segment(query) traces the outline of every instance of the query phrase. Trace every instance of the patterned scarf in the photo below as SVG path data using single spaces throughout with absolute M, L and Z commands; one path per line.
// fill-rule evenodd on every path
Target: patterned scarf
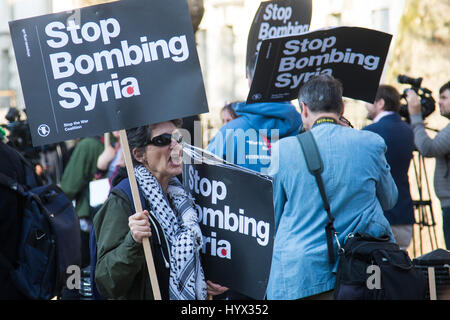
M 143 166 L 136 166 L 135 173 L 138 184 L 147 200 L 151 205 L 152 210 L 162 228 L 169 245 L 170 259 L 170 269 L 169 294 L 171 300 L 206 300 L 206 284 L 202 267 L 200 261 L 200 250 L 202 246 L 202 237 L 193 201 L 185 191 L 179 181 L 174 177 L 170 182 L 167 190 L 168 194 L 168 198 L 165 196 L 159 183 L 153 175 Z

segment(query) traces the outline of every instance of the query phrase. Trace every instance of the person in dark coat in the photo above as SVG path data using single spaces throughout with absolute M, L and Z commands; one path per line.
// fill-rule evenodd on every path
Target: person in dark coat
M 0 256 L 5 259 L 10 263 L 14 263 L 17 259 L 19 241 L 23 215 L 23 203 L 18 194 L 6 187 L 0 184 Z M 20 156 L 17 151 L 0 141 L 0 172 L 23 184 L 25 183 L 25 171 Z M 15 300 L 27 298 L 17 290 L 14 285 L 7 269 L 0 262 L 0 300 L 14 299 Z
M 397 204 L 390 210 L 383 212 L 390 223 L 395 238 L 401 249 L 406 250 L 409 246 L 413 233 L 414 215 L 413 202 L 411 198 L 408 172 L 414 149 L 414 137 L 412 129 L 409 124 L 402 120 L 399 114 L 400 104 L 400 96 L 397 90 L 393 87 L 389 85 L 380 85 L 377 91 L 376 97 L 373 104 L 365 104 L 368 111 L 368 118 L 374 122 L 362 129 L 377 133 L 383 138 L 387 146 L 386 158 L 388 163 L 391 167 L 391 173 L 396 184 L 399 192 Z

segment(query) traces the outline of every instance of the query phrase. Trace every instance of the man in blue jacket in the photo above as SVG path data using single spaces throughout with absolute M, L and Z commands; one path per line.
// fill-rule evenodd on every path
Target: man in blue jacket
M 390 173 L 390 168 L 385 157 L 386 145 L 380 136 L 368 131 L 357 130 L 339 125 L 339 118 L 343 115 L 342 84 L 329 75 L 321 75 L 312 78 L 300 88 L 299 98 L 304 128 L 311 131 L 317 144 L 323 163 L 322 178 L 330 205 L 339 242 L 342 244 L 349 233 L 365 233 L 378 237 L 384 235 L 393 237 L 389 223 L 382 212 L 393 207 L 397 199 L 397 189 Z M 328 219 L 315 178 L 308 170 L 302 149 L 296 137 L 287 137 L 274 144 L 272 148 L 272 161 L 279 162 L 279 168 L 271 167 L 268 172 L 273 178 L 275 225 L 275 235 L 271 268 L 267 291 L 267 299 L 300 299 L 308 297 L 312 299 L 332 299 L 338 262 L 330 263 L 328 256 L 326 229 Z M 337 244 L 335 240 L 335 256 L 337 256 Z
M 403 121 L 398 113 L 400 108 L 400 96 L 397 90 L 393 87 L 389 85 L 380 85 L 373 104 L 365 104 L 368 111 L 368 118 L 374 122 L 370 125 L 362 129 L 377 133 L 383 138 L 387 146 L 386 158 L 391 168 L 391 173 L 397 186 L 399 195 L 396 206 L 390 210 L 383 212 L 390 223 L 396 241 L 401 249 L 405 250 L 409 247 L 413 233 L 414 216 L 413 203 L 411 198 L 408 172 L 414 148 L 414 137 L 412 129 L 409 124 Z

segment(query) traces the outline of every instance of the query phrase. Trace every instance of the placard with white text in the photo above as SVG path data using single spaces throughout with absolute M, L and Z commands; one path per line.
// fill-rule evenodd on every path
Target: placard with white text
M 126 0 L 97 5 L 74 10 L 9 22 L 33 143 L 34 146 L 82 137 L 99 135 L 105 132 L 115 131 L 208 112 L 205 91 L 187 2 L 183 0 Z
M 189 190 L 195 201 L 203 236 L 203 265 L 206 279 L 227 287 L 255 299 L 264 299 L 270 273 L 274 236 L 273 186 L 271 178 L 247 171 L 243 171 L 235 166 L 219 166 L 203 163 L 198 164 L 184 164 L 183 169 L 183 182 L 185 189 Z
M 329 74 L 341 81 L 344 89 L 343 96 L 373 103 L 385 63 L 391 41 L 392 35 L 378 31 L 357 27 L 338 27 L 325 30 L 314 31 L 294 36 L 263 40 L 259 54 L 253 80 L 246 103 L 290 101 L 297 98 L 300 87 L 312 77 L 321 74 Z

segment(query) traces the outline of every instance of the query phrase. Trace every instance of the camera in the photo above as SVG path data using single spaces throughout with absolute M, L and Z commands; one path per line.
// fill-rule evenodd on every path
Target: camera
M 21 113 L 17 108 L 11 107 L 6 114 L 5 118 L 9 123 L 1 125 L 9 131 L 8 140 L 9 140 L 9 144 L 23 154 L 26 158 L 30 157 L 35 158 L 35 151 L 32 146 L 31 133 L 27 121 L 21 119 Z
M 67 151 L 64 143 L 58 144 L 49 144 L 37 147 L 33 147 L 32 142 L 32 138 L 29 126 L 27 120 L 22 120 L 22 113 L 26 115 L 26 110 L 21 111 L 15 107 L 11 107 L 8 111 L 5 117 L 7 124 L 0 124 L 0 126 L 8 130 L 9 131 L 7 144 L 15 149 L 27 160 L 35 167 L 40 166 L 44 170 L 40 173 L 38 173 L 40 179 L 45 182 L 59 182 L 59 178 L 62 173 L 63 164 L 63 152 Z M 61 170 L 61 172 L 56 173 L 57 170 Z
M 407 91 L 411 89 L 415 91 L 420 98 L 422 115 L 424 119 L 432 113 L 435 109 L 435 101 L 433 97 L 432 98 L 432 93 L 429 89 L 421 87 L 422 82 L 423 78 L 412 78 L 408 76 L 404 75 L 399 75 L 397 81 L 402 84 L 409 84 L 412 88 L 405 89 L 402 95 L 401 94 L 401 99 L 406 99 L 406 95 Z M 399 114 L 403 117 L 409 122 L 409 114 L 407 104 L 402 104 L 400 108 Z

